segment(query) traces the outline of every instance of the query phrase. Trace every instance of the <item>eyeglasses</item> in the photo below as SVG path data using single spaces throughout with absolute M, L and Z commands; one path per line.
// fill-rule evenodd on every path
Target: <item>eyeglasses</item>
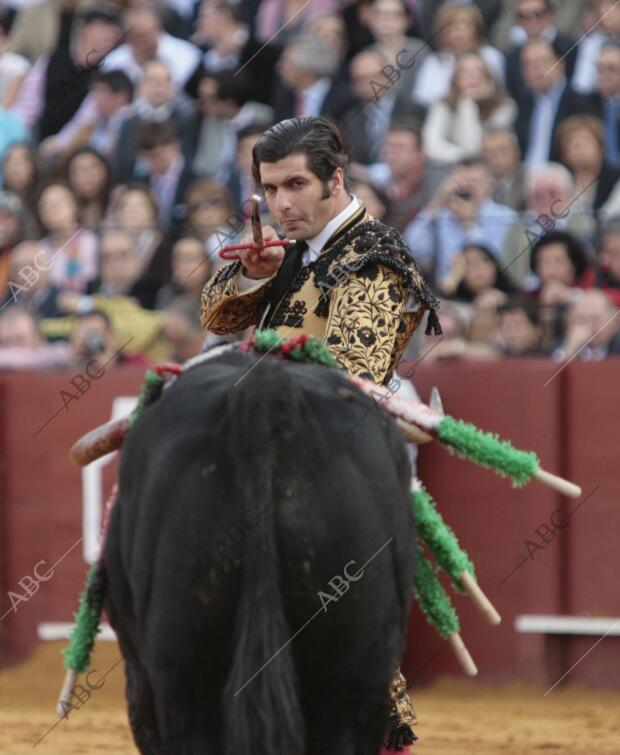
M 534 11 L 529 13 L 521 12 L 517 12 L 516 16 L 519 21 L 523 21 L 540 20 L 546 16 L 548 12 L 547 10 L 542 10 L 538 11 Z

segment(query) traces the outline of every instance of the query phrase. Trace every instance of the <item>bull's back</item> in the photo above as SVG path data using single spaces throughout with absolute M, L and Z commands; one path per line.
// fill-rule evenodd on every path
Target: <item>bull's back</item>
M 413 576 L 414 529 L 408 501 L 409 467 L 402 438 L 393 423 L 337 375 L 324 368 L 259 362 L 248 374 L 246 360 L 233 360 L 233 364 L 199 366 L 180 378 L 139 419 L 123 447 L 119 498 L 106 549 L 106 563 L 115 596 L 111 619 L 158 683 L 158 693 L 187 711 L 219 706 L 224 688 L 229 682 L 241 625 L 247 634 L 268 630 L 259 624 L 279 612 L 278 640 L 270 650 L 291 653 L 304 702 L 335 678 L 347 678 L 350 685 L 361 668 L 359 658 L 367 658 L 366 678 L 381 654 L 399 662 Z M 234 684 L 247 677 L 247 694 L 259 682 L 252 678 L 264 662 L 263 650 L 250 644 Z

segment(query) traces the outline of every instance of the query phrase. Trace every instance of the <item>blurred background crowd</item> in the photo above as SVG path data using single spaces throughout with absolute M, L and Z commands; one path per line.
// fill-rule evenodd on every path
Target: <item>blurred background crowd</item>
M 441 299 L 442 337 L 417 334 L 407 354 L 431 360 L 495 359 L 545 354 L 554 359 L 600 359 L 620 354 L 620 65 L 620 5 L 613 0 L 479 0 L 472 2 L 425 0 L 168 0 L 120 0 L 116 3 L 69 0 L 4 0 L 0 5 L 0 369 L 61 367 L 95 359 L 98 363 L 139 364 L 166 358 L 184 361 L 202 349 L 206 335 L 199 321 L 199 296 L 205 282 L 222 263 L 217 250 L 242 235 L 250 195 L 256 191 L 251 174 L 251 148 L 269 125 L 294 115 L 323 115 L 339 123 L 349 143 L 351 188 L 372 215 L 398 229 Z

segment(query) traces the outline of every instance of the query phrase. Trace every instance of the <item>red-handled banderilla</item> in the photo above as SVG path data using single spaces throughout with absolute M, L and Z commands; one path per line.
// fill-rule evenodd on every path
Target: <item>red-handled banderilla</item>
M 219 255 L 222 259 L 232 260 L 239 259 L 238 251 L 247 250 L 262 251 L 263 249 L 271 247 L 287 246 L 294 242 L 286 239 L 281 239 L 270 241 L 264 241 L 262 231 L 259 206 L 260 208 L 261 197 L 255 194 L 251 198 L 252 207 L 251 218 L 251 222 L 253 239 L 253 243 L 226 245 L 220 250 Z

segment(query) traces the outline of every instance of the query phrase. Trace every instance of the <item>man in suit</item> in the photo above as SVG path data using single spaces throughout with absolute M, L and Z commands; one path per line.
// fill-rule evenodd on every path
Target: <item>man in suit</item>
M 183 144 L 186 158 L 190 153 L 190 124 L 191 110 L 178 99 L 178 86 L 174 83 L 170 67 L 163 60 L 153 59 L 144 64 L 142 77 L 138 91 L 138 96 L 132 106 L 132 113 L 122 124 L 114 157 L 120 182 L 129 182 L 140 178 L 141 166 L 136 164 L 135 145 L 135 136 L 141 124 L 146 122 L 159 123 L 170 121 L 176 128 Z
M 206 74 L 200 82 L 198 89 L 198 109 L 192 118 L 190 130 L 190 143 L 193 147 L 192 156 L 192 169 L 198 176 L 214 178 L 224 183 L 229 182 L 234 166 L 237 147 L 238 131 L 251 123 L 261 123 L 265 128 L 273 123 L 273 111 L 268 105 L 253 101 L 249 76 L 247 69 L 236 75 L 231 71 L 225 71 L 215 74 Z
M 620 47 L 618 43 L 609 42 L 605 44 L 601 50 L 597 63 L 597 88 L 591 99 L 594 114 L 602 119 L 604 131 L 604 143 L 605 165 L 616 169 L 620 168 Z
M 576 40 L 559 32 L 555 26 L 554 7 L 552 0 L 516 0 L 515 14 L 524 37 L 523 41 L 514 46 L 506 55 L 506 85 L 512 97 L 517 101 L 524 96 L 526 87 L 521 71 L 521 53 L 524 45 L 527 41 L 541 38 L 549 41 L 558 57 L 565 61 L 567 80 L 571 80 L 573 74 L 577 52 Z
M 352 60 L 350 66 L 350 75 L 353 91 L 358 101 L 343 116 L 342 126 L 349 140 L 350 158 L 352 162 L 368 165 L 378 162 L 381 158 L 382 149 L 390 124 L 394 118 L 410 115 L 423 120 L 424 110 L 412 101 L 409 92 L 404 96 L 398 96 L 396 88 L 390 85 L 383 72 L 389 61 L 379 49 L 366 49 L 357 54 Z
M 247 10 L 242 6 L 246 3 L 234 4 L 230 2 L 205 0 L 201 5 L 197 25 L 196 35 L 191 40 L 204 51 L 201 64 L 186 86 L 186 90 L 192 97 L 197 97 L 199 82 L 203 76 L 226 71 L 236 74 L 244 70 L 252 73 L 252 99 L 265 104 L 269 103 L 273 88 L 276 64 L 281 52 L 276 39 L 273 44 L 262 45 L 251 36 L 247 19 Z
M 609 357 L 620 357 L 620 337 L 618 311 L 614 303 L 604 291 L 590 290 L 582 293 L 580 297 L 573 301 L 568 313 L 566 333 L 563 344 L 552 354 L 557 361 L 572 360 L 575 356 L 586 361 L 596 361 Z
M 560 122 L 569 116 L 577 114 L 592 113 L 592 105 L 588 98 L 575 92 L 566 80 L 564 60 L 560 59 L 549 41 L 540 38 L 528 42 L 522 47 L 521 58 L 522 74 L 526 88 L 524 94 L 518 102 L 519 108 L 515 127 L 526 167 L 531 167 L 553 160 L 557 160 L 557 148 L 553 140 L 555 130 Z
M 383 188 L 389 201 L 385 222 L 402 233 L 418 214 L 430 201 L 446 177 L 447 167 L 428 164 L 423 153 L 421 130 L 418 122 L 410 117 L 400 117 L 393 121 L 386 136 L 382 156 L 389 170 L 389 180 Z
M 525 174 L 522 164 L 518 141 L 513 130 L 509 128 L 498 127 L 487 129 L 483 141 L 482 149 L 484 158 L 488 165 L 494 180 L 493 191 L 491 197 L 493 201 L 510 207 L 518 212 L 522 212 L 525 208 Z
M 147 181 L 158 203 L 159 209 L 159 219 L 164 229 L 174 234 L 180 231 L 185 219 L 186 209 L 184 202 L 185 191 L 194 177 L 182 153 L 179 135 L 173 124 L 169 122 L 146 122 L 141 124 L 136 134 L 136 149 L 140 158 L 147 164 L 149 170 Z
M 591 0 L 591 11 L 594 15 L 596 22 L 589 31 L 581 37 L 578 45 L 573 84 L 576 91 L 585 94 L 592 94 L 596 87 L 596 65 L 601 49 L 606 43 L 620 40 L 620 7 L 616 0 Z
M 298 116 L 327 116 L 339 121 L 354 103 L 354 96 L 348 84 L 335 77 L 339 64 L 338 51 L 322 37 L 315 34 L 303 34 L 294 38 L 286 47 L 278 64 L 280 84 L 276 89 L 273 100 L 276 121 Z
M 116 49 L 106 57 L 104 65 L 107 70 L 122 69 L 135 83 L 142 74 L 142 67 L 146 61 L 155 58 L 165 61 L 171 70 L 173 79 L 178 86 L 184 86 L 197 67 L 200 61 L 200 51 L 191 43 L 173 36 L 164 31 L 161 18 L 158 11 L 151 7 L 132 5 L 125 13 L 124 20 L 127 42 Z

